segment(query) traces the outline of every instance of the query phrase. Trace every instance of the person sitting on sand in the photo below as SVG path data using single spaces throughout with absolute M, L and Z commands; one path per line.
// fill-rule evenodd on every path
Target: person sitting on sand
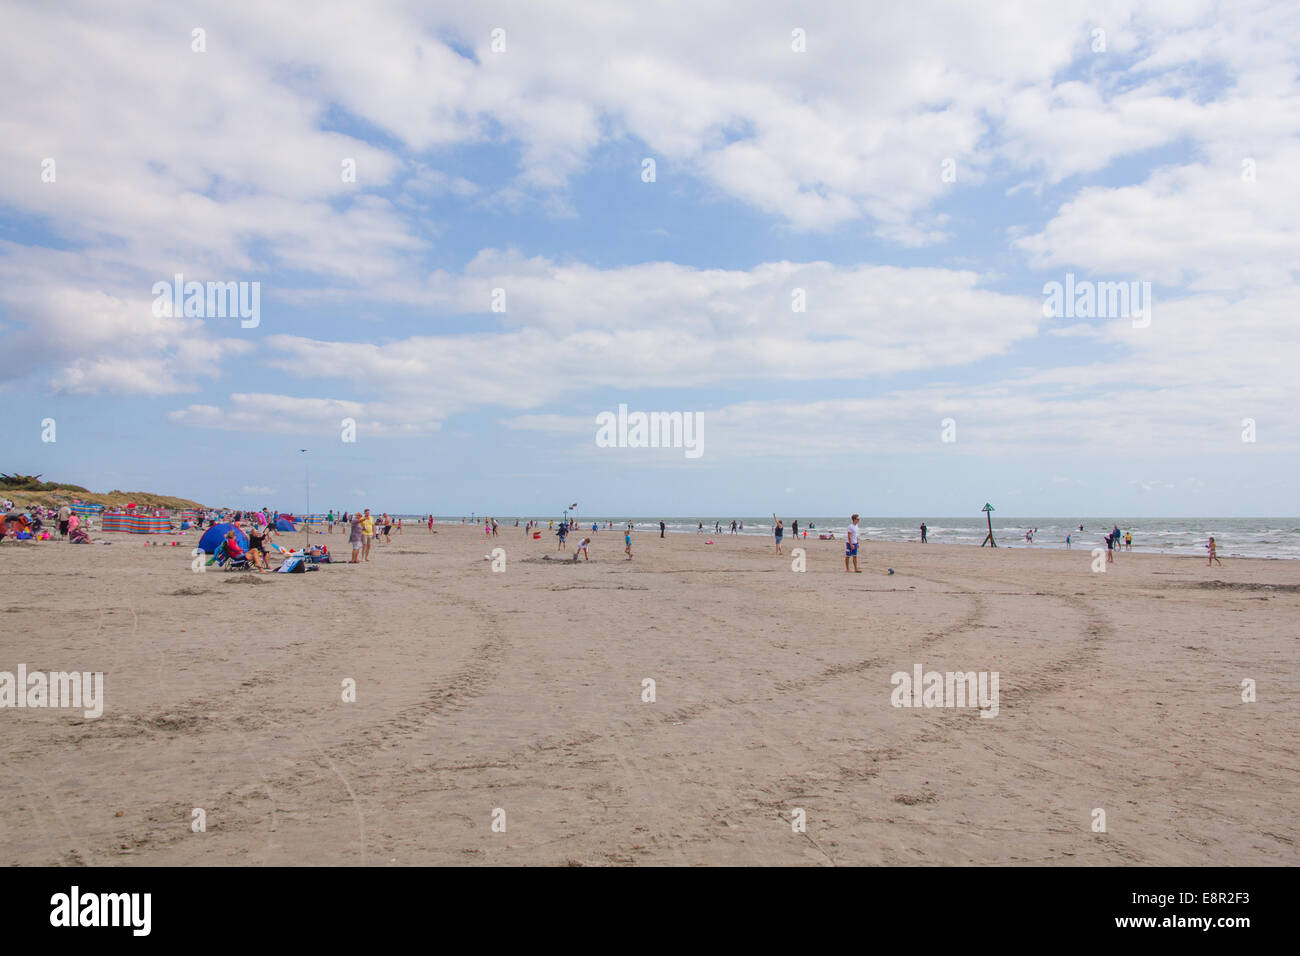
M 1217 547 L 1215 539 L 1212 535 L 1208 542 L 1209 558 L 1207 562 L 1207 567 L 1216 562 L 1221 566 L 1223 565 L 1217 555 Z
M 572 559 L 576 564 L 580 553 L 584 559 L 589 561 L 588 546 L 591 541 L 591 537 L 584 537 L 576 546 Z

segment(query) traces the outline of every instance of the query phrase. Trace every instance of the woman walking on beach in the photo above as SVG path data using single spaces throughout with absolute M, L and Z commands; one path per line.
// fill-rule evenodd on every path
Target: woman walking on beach
M 363 545 L 363 528 L 361 519 L 358 513 L 352 513 L 350 520 L 349 542 L 352 549 L 352 557 L 350 563 L 360 563 L 359 558 L 360 552 Z
M 775 552 L 778 556 L 783 554 L 782 548 L 783 526 L 782 521 L 773 512 L 774 526 Z

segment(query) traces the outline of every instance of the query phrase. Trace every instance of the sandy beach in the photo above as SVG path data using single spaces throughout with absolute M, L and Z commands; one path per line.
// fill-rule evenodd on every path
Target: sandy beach
M 113 545 L 1 544 L 0 670 L 104 672 L 104 715 L 90 720 L 77 710 L 0 709 L 0 863 L 12 865 L 422 865 L 1296 864 L 1300 812 L 1296 720 L 1300 696 L 1300 562 L 1234 559 L 1209 569 L 1203 559 L 1124 554 L 1098 575 L 1089 552 L 864 542 L 862 575 L 844 573 L 841 541 L 808 541 L 804 574 L 760 537 L 634 534 L 635 560 L 625 561 L 620 530 L 596 533 L 589 563 L 558 562 L 552 533 L 535 542 L 513 526 L 487 541 L 479 528 L 439 525 L 437 535 L 412 526 L 359 567 L 340 563 L 303 576 L 191 571 L 190 534 L 184 547 L 148 547 L 140 535 L 100 535 Z M 975 707 L 894 707 L 891 674 L 923 670 L 999 672 L 998 714 L 985 719 Z M 483 558 L 496 546 L 505 549 L 505 571 Z M 318 536 L 347 557 L 344 534 Z M 1242 702 L 1244 679 L 1256 681 L 1256 702 Z M 342 701 L 344 680 L 356 681 L 356 702 Z M 796 807 L 806 812 L 806 832 L 791 827 Z M 1105 810 L 1105 832 L 1094 832 L 1094 810 Z M 643 701 L 644 679 L 654 680 L 654 702 Z

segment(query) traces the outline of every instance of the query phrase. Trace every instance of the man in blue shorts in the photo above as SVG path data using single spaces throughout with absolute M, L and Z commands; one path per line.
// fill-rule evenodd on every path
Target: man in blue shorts
M 852 570 L 856 573 L 861 573 L 858 567 L 859 528 L 858 523 L 860 516 L 855 514 L 851 516 L 851 523 L 848 527 L 845 550 L 845 567 L 846 573 L 850 571 L 850 559 L 852 559 Z

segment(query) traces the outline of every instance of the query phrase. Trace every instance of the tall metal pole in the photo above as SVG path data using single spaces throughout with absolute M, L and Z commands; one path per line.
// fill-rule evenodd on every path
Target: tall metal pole
M 306 481 L 306 489 L 305 487 L 307 512 L 304 517 L 305 551 L 309 549 L 310 545 L 309 535 L 310 533 L 310 477 L 309 462 L 304 458 L 305 463 Z M 307 451 L 305 448 L 300 451 L 305 455 Z

